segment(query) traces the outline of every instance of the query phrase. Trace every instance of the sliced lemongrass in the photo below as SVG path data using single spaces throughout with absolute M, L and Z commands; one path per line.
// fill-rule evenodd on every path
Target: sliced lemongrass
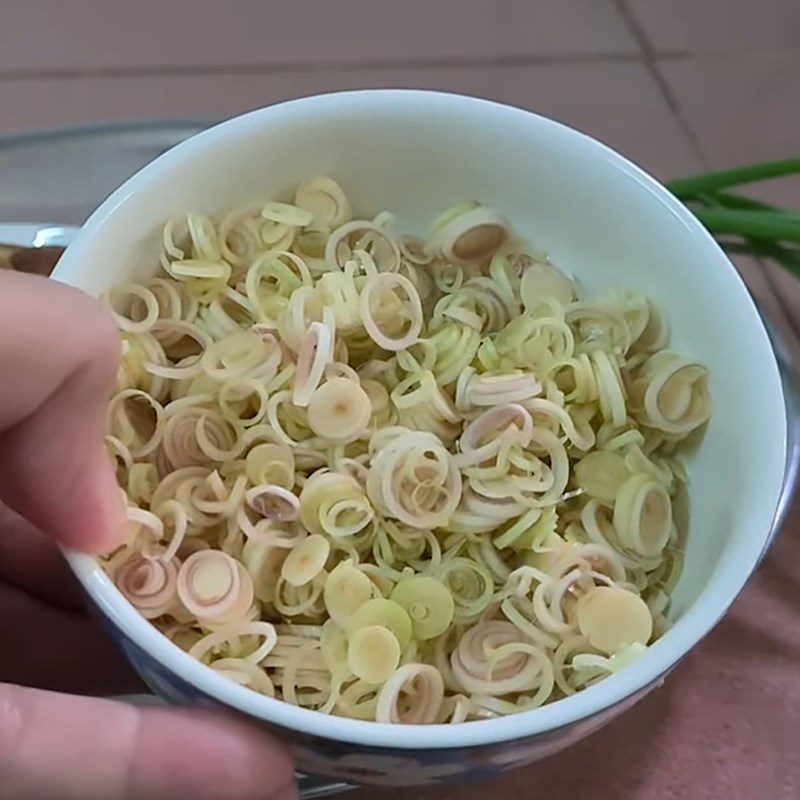
M 647 474 L 640 473 L 630 477 L 621 487 L 615 499 L 613 519 L 614 527 L 623 546 L 643 556 L 652 557 L 659 555 L 667 544 L 672 528 L 672 506 L 670 498 L 664 486 Z
M 142 458 L 150 454 L 159 446 L 162 437 L 160 427 L 164 412 L 163 406 L 148 393 L 137 389 L 126 389 L 114 395 L 109 403 L 107 411 L 108 424 L 111 434 L 128 448 L 131 456 L 136 459 Z
M 401 651 L 398 640 L 390 630 L 380 625 L 370 625 L 358 629 L 350 635 L 348 646 L 348 664 L 353 674 L 362 680 L 375 685 L 379 685 L 388 679 L 398 667 Z
M 113 572 L 114 583 L 126 599 L 147 619 L 152 619 L 168 612 L 176 601 L 177 569 L 176 562 L 136 555 L 118 566 Z
M 322 625 L 320 637 L 320 651 L 325 665 L 332 676 L 339 674 L 349 674 L 349 669 L 347 658 L 347 637 L 344 631 L 333 619 L 329 619 Z
M 349 200 L 343 190 L 333 179 L 326 177 L 315 177 L 302 182 L 298 187 L 295 193 L 295 204 L 299 207 L 309 211 L 314 216 L 310 225 L 320 230 L 330 230 L 347 222 L 352 216 L 352 208 Z
M 367 429 L 372 412 L 372 408 L 369 397 L 359 385 L 345 378 L 335 378 L 328 381 L 314 391 L 308 403 L 308 424 L 317 435 L 335 442 L 345 442 L 357 438 Z
M 262 484 L 248 489 L 245 495 L 245 499 L 249 507 L 265 518 L 279 522 L 289 522 L 297 519 L 299 515 L 300 504 L 298 498 L 291 491 L 279 486 Z
M 441 216 L 434 224 L 436 228 L 432 238 L 435 247 L 447 260 L 455 262 L 472 262 L 484 260 L 495 254 L 510 234 L 506 221 L 490 209 L 479 205 L 458 208 L 449 218 L 443 221 Z
M 624 457 L 614 451 L 595 451 L 588 454 L 575 464 L 573 470 L 578 486 L 582 488 L 591 496 L 610 504 L 615 501 L 622 485 L 630 478 L 630 473 L 626 466 Z
M 411 620 L 414 637 L 419 640 L 433 639 L 442 634 L 450 625 L 453 619 L 455 606 L 451 593 L 441 582 L 433 578 L 424 576 L 410 576 L 399 581 L 391 592 L 389 599 L 397 603 L 406 610 Z
M 343 268 L 357 250 L 366 251 L 380 272 L 390 273 L 396 271 L 400 264 L 400 252 L 396 243 L 386 230 L 372 222 L 361 220 L 354 220 L 339 227 L 331 233 L 326 244 L 325 261 L 329 269 Z
M 327 326 L 319 322 L 312 322 L 301 343 L 299 351 L 293 390 L 293 403 L 300 406 L 307 406 L 312 395 L 318 387 L 326 367 L 331 361 L 333 354 L 333 340 Z
M 222 551 L 204 550 L 191 555 L 182 565 L 178 574 L 177 591 L 181 601 L 188 610 L 199 618 L 212 618 L 225 614 L 236 602 L 242 589 L 238 563 Z
M 237 683 L 269 697 L 276 697 L 275 686 L 263 668 L 257 665 L 240 658 L 221 658 L 212 662 L 210 666 L 214 671 Z
M 440 672 L 432 665 L 416 663 L 406 663 L 398 668 L 385 682 L 378 696 L 376 711 L 376 721 L 386 723 L 417 724 L 430 724 L 437 721 L 444 698 L 444 682 Z
M 336 567 L 327 578 L 323 592 L 324 603 L 331 619 L 338 623 L 343 624 L 350 618 L 357 609 L 373 597 L 375 589 L 374 584 L 363 572 L 356 568 L 349 562 L 343 562 Z
M 167 269 L 168 273 L 178 280 L 187 280 L 195 278 L 218 280 L 224 284 L 231 276 L 231 267 L 222 261 L 215 262 L 198 259 L 185 259 L 171 262 Z
M 208 634 L 194 644 L 189 651 L 189 655 L 201 661 L 210 653 L 221 645 L 239 640 L 243 637 L 252 636 L 263 636 L 264 642 L 249 654 L 242 657 L 249 663 L 259 664 L 270 653 L 277 643 L 277 634 L 274 626 L 270 623 L 262 621 L 243 621 L 226 625 L 221 629 Z
M 444 561 L 437 572 L 437 576 L 449 591 L 454 602 L 454 620 L 461 622 L 476 619 L 491 603 L 494 591 L 494 581 L 490 572 L 485 566 L 465 557 L 454 557 Z
M 709 416 L 709 404 L 707 382 L 707 370 L 695 361 L 677 356 L 666 351 L 661 351 L 651 357 L 642 368 L 641 375 L 634 383 L 635 390 L 643 394 L 642 403 L 646 424 L 668 433 L 684 435 L 705 423 Z
M 594 647 L 608 655 L 612 655 L 620 651 L 624 646 L 636 644 L 646 645 L 652 634 L 652 617 L 646 603 L 636 594 L 614 586 L 600 586 L 594 588 L 579 598 L 576 607 L 576 615 L 579 629 Z
M 311 223 L 314 215 L 311 211 L 294 205 L 273 201 L 265 205 L 261 211 L 261 216 L 274 222 L 296 227 L 304 227 Z
M 586 653 L 577 653 L 569 664 L 576 670 L 599 669 L 611 673 L 616 673 L 621 669 L 638 660 L 644 655 L 647 649 L 645 644 L 637 642 L 626 645 L 609 657 Z
M 283 444 L 271 443 L 262 443 L 254 446 L 247 454 L 245 461 L 245 472 L 252 485 L 261 485 L 265 484 L 279 486 L 285 489 L 289 489 L 293 486 L 295 477 L 295 460 L 291 448 Z
M 134 334 L 140 334 L 149 331 L 159 318 L 160 314 L 159 304 L 156 295 L 147 287 L 137 284 L 124 284 L 107 290 L 103 295 L 103 299 L 110 309 L 117 325 L 121 330 Z
M 606 352 L 600 351 L 591 352 L 591 358 L 595 371 L 601 411 L 605 419 L 613 426 L 618 428 L 624 425 L 627 419 L 625 391 L 618 368 Z
M 386 350 L 393 351 L 404 350 L 416 343 L 419 338 L 424 319 L 420 298 L 414 286 L 405 276 L 394 273 L 381 273 L 367 279 L 361 291 L 359 309 L 364 328 L 375 343 Z M 399 307 L 391 310 L 391 319 L 394 324 L 399 320 L 405 323 L 403 332 L 396 336 L 384 333 L 380 328 L 375 315 L 386 316 L 380 308 L 387 293 L 393 298 L 393 303 Z M 394 287 L 400 288 L 407 299 L 404 304 L 394 293 Z M 406 306 L 401 315 L 398 310 Z
M 521 276 L 519 289 L 522 302 L 527 312 L 532 312 L 543 303 L 552 299 L 565 306 L 572 302 L 576 298 L 575 284 L 551 264 L 537 262 L 533 262 L 525 268 Z
M 296 587 L 304 586 L 314 579 L 323 569 L 330 553 L 330 545 L 326 538 L 318 534 L 313 534 L 302 540 L 292 549 L 281 567 L 281 575 L 287 582 Z
M 376 598 L 367 601 L 358 607 L 349 618 L 343 621 L 345 628 L 350 636 L 356 631 L 369 626 L 382 626 L 391 631 L 399 643 L 401 650 L 405 650 L 412 638 L 412 622 L 406 610 L 400 604 L 388 599 Z
M 254 595 L 264 603 L 271 603 L 274 597 L 275 587 L 281 571 L 282 564 L 288 554 L 289 550 L 284 548 L 264 545 L 252 539 L 248 539 L 242 547 L 241 560 L 253 580 Z
M 540 394 L 543 388 L 531 373 L 518 372 L 505 374 L 473 376 L 466 389 L 466 398 L 472 406 L 494 406 L 525 401 Z
M 518 444 L 525 448 L 530 442 L 533 426 L 532 419 L 529 412 L 519 404 L 507 404 L 486 410 L 465 426 L 459 441 L 460 454 L 457 458 L 458 466 L 467 466 L 480 463 L 497 454 L 500 450 L 513 444 Z

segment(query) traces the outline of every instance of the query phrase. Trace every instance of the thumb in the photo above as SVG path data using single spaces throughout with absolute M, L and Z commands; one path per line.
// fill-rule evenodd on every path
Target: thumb
M 65 543 L 81 549 L 99 551 L 112 549 L 123 535 L 124 517 L 119 493 L 103 443 L 107 399 L 112 386 L 120 350 L 119 340 L 112 322 L 99 302 L 63 285 L 35 276 L 8 272 L 0 273 L 0 374 L 5 379 L 0 404 L 0 499 L 42 530 Z
M 263 734 L 238 721 L 208 713 L 148 708 L 142 709 L 114 701 L 57 694 L 0 683 L 0 793 L 5 800 L 155 800 L 293 800 L 297 797 L 290 758 L 281 747 Z

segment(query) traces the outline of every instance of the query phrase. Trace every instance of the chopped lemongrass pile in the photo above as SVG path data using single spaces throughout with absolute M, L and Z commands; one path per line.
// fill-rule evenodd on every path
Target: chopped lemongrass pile
M 677 455 L 686 436 L 702 429 L 710 414 L 706 369 L 694 359 L 669 351 L 667 322 L 652 300 L 628 289 L 593 297 L 516 237 L 500 214 L 475 202 L 453 208 L 436 218 L 426 241 L 399 233 L 391 213 L 359 220 L 342 188 L 329 178 L 313 178 L 298 187 L 293 203 L 271 201 L 214 219 L 199 214 L 166 223 L 160 275 L 140 284 L 120 285 L 105 294 L 123 338 L 117 391 L 109 403 L 107 442 L 128 507 L 129 535 L 125 545 L 101 561 L 128 601 L 177 645 L 220 674 L 256 692 L 325 713 L 391 723 L 455 723 L 524 711 L 573 693 L 637 659 L 665 629 L 668 604 L 683 561 L 672 505 L 685 493 L 685 474 Z

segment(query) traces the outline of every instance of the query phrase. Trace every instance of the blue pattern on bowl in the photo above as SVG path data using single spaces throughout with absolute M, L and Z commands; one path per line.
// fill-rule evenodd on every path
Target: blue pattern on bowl
M 318 737 L 277 726 L 255 717 L 249 718 L 291 747 L 298 769 L 303 772 L 353 783 L 400 786 L 427 785 L 456 781 L 477 782 L 490 780 L 503 771 L 519 768 L 567 748 L 605 725 L 661 683 L 661 679 L 602 713 L 555 730 L 525 738 L 471 747 L 411 750 L 365 746 Z M 227 708 L 212 697 L 170 670 L 136 644 L 90 600 L 93 611 L 145 683 L 157 695 L 172 704 L 199 707 Z

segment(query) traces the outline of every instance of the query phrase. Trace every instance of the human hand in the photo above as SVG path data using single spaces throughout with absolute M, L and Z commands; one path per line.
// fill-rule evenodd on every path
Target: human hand
M 109 693 L 131 690 L 135 680 L 113 647 L 83 613 L 76 584 L 53 541 L 95 553 L 112 549 L 123 535 L 124 515 L 114 475 L 102 442 L 107 398 L 114 379 L 120 344 L 111 321 L 97 302 L 72 289 L 38 277 L 0 270 L 0 659 L 0 688 L 0 796 L 5 800 L 171 800 L 199 800 L 249 798 L 288 800 L 296 796 L 290 759 L 279 745 L 242 722 L 213 713 L 133 707 L 116 701 L 52 692 Z

